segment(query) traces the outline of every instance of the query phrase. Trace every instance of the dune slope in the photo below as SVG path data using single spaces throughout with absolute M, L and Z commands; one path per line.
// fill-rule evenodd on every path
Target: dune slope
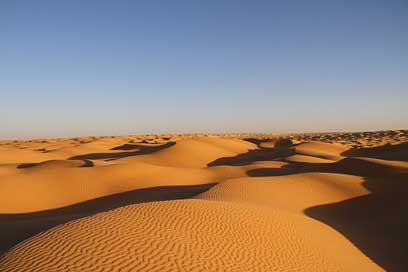
M 408 188 L 407 131 L 386 131 L 382 132 L 284 135 L 164 135 L 91 137 L 0 142 L 0 255 L 0 271 L 385 271 L 407 271 L 408 263 L 405 258 L 408 241 L 406 212 Z
M 71 271 L 92 271 L 105 269 L 113 271 L 274 271 L 381 271 L 376 266 L 339 234 L 317 221 L 282 211 L 262 208 L 255 206 L 219 201 L 194 200 L 181 200 L 166 202 L 155 202 L 129 206 L 78 220 L 50 230 L 20 244 L 0 260 L 3 271 L 60 271 L 69 267 Z

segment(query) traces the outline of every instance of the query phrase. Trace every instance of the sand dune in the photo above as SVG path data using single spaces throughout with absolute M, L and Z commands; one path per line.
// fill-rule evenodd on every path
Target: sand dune
M 0 213 L 24 213 L 59 208 L 95 198 L 128 191 L 138 189 L 160 186 L 177 185 L 195 185 L 216 182 L 228 178 L 246 175 L 245 171 L 224 166 L 209 169 L 172 167 L 162 166 L 144 163 L 132 163 L 131 165 L 125 164 L 119 164 L 96 167 L 60 167 L 43 167 L 43 165 L 25 169 L 23 173 L 19 172 L 3 176 L 1 196 L 0 201 Z
M 76 272 L 109 267 L 111 271 L 269 271 L 354 271 L 381 271 L 338 233 L 323 224 L 308 218 L 277 210 L 264 209 L 256 206 L 219 201 L 193 200 L 149 203 L 129 206 L 71 222 L 46 232 L 24 242 L 8 253 L 1 262 L 6 271 L 27 271 L 31 269 L 44 271 L 63 270 L 69 267 Z
M 148 156 L 140 157 L 132 157 L 127 159 L 127 160 L 148 162 L 149 163 L 169 166 L 184 167 L 206 167 L 208 163 L 220 157 L 233 156 L 256 148 L 256 145 L 249 143 L 249 142 L 237 139 L 228 139 L 208 137 L 192 139 L 179 141 L 175 146 L 158 152 Z
M 95 198 L 142 188 L 171 185 L 193 185 L 217 182 L 223 179 L 245 175 L 245 171 L 241 169 L 234 169 L 226 166 L 204 169 L 207 163 L 219 156 L 235 154 L 246 151 L 253 146 L 249 143 L 241 140 L 233 140 L 200 138 L 195 140 L 183 140 L 174 145 L 147 155 L 128 154 L 122 158 L 117 158 L 114 162 L 102 163 L 98 160 L 82 159 L 87 156 L 80 155 L 82 160 L 52 160 L 39 163 L 26 163 L 16 166 L 22 170 L 3 176 L 2 187 L 5 189 L 0 192 L 0 213 L 23 213 L 58 208 Z M 96 154 L 122 154 L 116 152 L 93 153 L 92 157 Z M 103 155 L 102 159 L 111 159 L 111 156 Z M 95 161 L 100 164 L 95 166 Z
M 312 141 L 314 142 L 308 142 L 302 143 L 296 146 L 296 153 L 298 154 L 311 156 L 324 159 L 337 161 L 337 160 L 341 159 L 341 154 L 347 150 L 349 149 L 346 146 L 338 144 L 329 144 L 320 142 L 316 142 Z
M 319 205 L 336 202 L 363 195 L 370 193 L 362 184 L 365 180 L 361 177 L 341 174 L 317 173 L 307 173 L 273 177 L 239 178 L 227 180 L 220 183 L 197 197 L 201 199 L 241 202 L 247 202 L 254 204 L 276 208 L 276 209 L 302 213 L 306 208 Z
M 407 131 L 386 132 L 277 135 L 159 135 L 108 137 L 91 137 L 0 142 L 0 236 L 3 242 L 0 250 L 8 250 L 0 258 L 1 271 L 299 271 L 406 271 L 408 267 L 405 257 L 408 235 L 405 230 L 408 221 L 404 215 L 408 205 L 405 196 L 408 192 Z
M 327 159 L 307 155 L 295 154 L 297 155 L 287 156 L 285 159 L 286 161 L 291 162 L 296 162 L 313 163 L 331 163 L 334 161 Z

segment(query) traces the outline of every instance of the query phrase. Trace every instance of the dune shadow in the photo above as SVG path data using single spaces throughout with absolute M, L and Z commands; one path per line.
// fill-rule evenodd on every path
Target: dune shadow
M 110 150 L 133 150 L 138 149 L 136 150 L 145 149 L 151 149 L 153 147 L 158 147 L 156 146 L 151 146 L 145 145 L 138 143 L 128 143 L 126 144 L 125 144 L 111 148 Z M 145 142 L 145 144 L 150 144 L 147 142 Z
M 263 139 L 255 138 L 245 138 L 242 140 L 255 144 L 259 146 L 261 144 L 265 142 L 274 141 L 278 140 L 275 138 L 267 138 Z
M 387 271 L 408 271 L 408 261 L 406 257 L 408 250 L 408 201 L 407 197 L 408 193 L 408 175 L 402 175 L 398 177 L 388 178 L 377 178 L 373 177 L 365 178 L 363 185 L 372 192 L 367 195 L 358 197 L 335 203 L 312 207 L 305 210 L 305 214 L 330 226 L 340 232 L 346 237 L 364 253 L 371 259 Z
M 259 161 L 268 161 L 275 160 L 280 158 L 289 156 L 294 154 L 294 149 L 283 149 L 265 148 L 257 149 L 251 150 L 246 153 L 235 155 L 237 156 L 219 158 L 207 164 L 210 167 L 215 166 L 226 165 L 233 166 L 248 165 L 254 162 Z
M 42 164 L 48 161 L 43 161 L 45 162 L 33 163 L 25 163 L 17 165 L 17 169 L 22 169 L 31 168 L 39 165 Z M 85 159 L 81 161 L 83 161 L 83 165 L 79 166 L 80 167 L 93 167 L 94 165 L 94 164 L 91 160 Z
M 317 163 L 295 162 L 290 162 L 283 159 L 281 160 L 288 163 L 280 168 L 259 168 L 248 170 L 247 175 L 252 177 L 271 176 L 276 176 L 294 174 L 317 172 L 326 173 L 334 173 L 354 175 L 366 177 L 391 176 L 395 176 L 400 174 L 393 167 L 379 164 L 357 158 L 345 158 L 337 162 L 329 163 Z
M 81 166 L 79 167 L 93 167 L 94 165 L 94 163 L 90 160 L 85 159 L 84 161 L 83 159 L 84 164 Z
M 357 247 L 368 257 L 387 271 L 408 271 L 408 261 L 406 257 L 408 250 L 408 197 L 408 173 L 406 169 L 378 163 L 360 158 L 346 157 L 336 162 L 330 163 L 289 162 L 283 158 L 281 160 L 288 163 L 280 168 L 259 168 L 246 171 L 247 175 L 253 177 L 276 176 L 305 173 L 335 173 L 359 176 L 364 178 L 363 186 L 369 190 L 370 194 L 334 203 L 307 208 L 305 214 L 330 226 L 341 233 Z M 381 153 L 381 158 L 384 159 L 384 148 L 388 154 L 389 146 L 376 149 L 374 153 L 368 148 L 370 154 L 376 155 Z M 399 159 L 404 154 L 391 146 L 392 152 L 398 152 Z
M 19 214 L 0 214 L 0 255 L 13 246 L 22 241 L 34 235 L 58 225 L 72 220 L 95 214 L 99 212 L 106 211 L 121 207 L 127 205 L 155 201 L 160 201 L 189 198 L 206 191 L 216 184 L 213 183 L 209 184 L 186 186 L 166 186 L 135 190 L 127 192 L 98 198 L 72 205 L 61 208 L 38 212 Z
M 408 161 L 408 142 L 403 143 L 394 145 L 388 144 L 381 146 L 374 147 L 358 148 L 353 148 L 346 151 L 341 154 L 342 156 L 355 157 L 368 157 L 382 159 L 387 160 L 391 160 Z
M 247 151 L 249 152 L 239 154 L 235 156 L 229 157 L 225 157 L 219 158 L 207 164 L 208 167 L 226 165 L 233 166 L 237 166 L 248 165 L 254 162 L 259 161 L 270 161 L 284 158 L 291 155 L 295 154 L 295 150 L 293 145 L 290 140 L 284 139 L 272 139 L 276 142 L 275 147 L 271 148 L 267 147 L 262 147 L 261 144 L 265 142 L 272 141 L 271 139 L 265 139 L 247 138 L 243 140 L 256 144 L 258 148 Z
M 138 149 L 133 151 L 119 152 L 92 153 L 73 156 L 68 159 L 72 160 L 79 160 L 92 159 L 99 160 L 97 159 L 113 160 L 122 158 L 130 156 L 143 155 L 149 154 L 164 149 L 168 148 L 176 144 L 176 142 L 169 142 L 164 144 L 156 146 L 133 145 L 126 144 L 124 145 L 113 148 L 112 150 L 125 150 Z
M 40 163 L 23 163 L 16 166 L 18 167 L 16 168 L 21 169 L 30 168 L 38 165 Z

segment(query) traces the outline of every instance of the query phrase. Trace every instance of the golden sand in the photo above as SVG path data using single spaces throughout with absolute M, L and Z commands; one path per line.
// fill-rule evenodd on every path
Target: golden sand
M 1 243 L 0 271 L 385 271 L 405 271 L 408 267 L 405 255 L 407 236 L 405 228 L 408 222 L 405 215 L 408 204 L 404 197 L 408 191 L 408 140 L 406 131 L 382 131 L 367 133 L 336 133 L 283 135 L 160 135 L 74 138 L 0 142 L 0 219 Z M 292 140 L 293 146 L 279 141 L 280 137 Z

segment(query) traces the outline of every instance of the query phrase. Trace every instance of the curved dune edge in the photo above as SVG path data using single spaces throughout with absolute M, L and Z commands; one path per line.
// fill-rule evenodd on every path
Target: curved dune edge
M 248 176 L 264 176 L 293 173 L 306 171 L 319 172 L 341 172 L 343 168 L 353 170 L 352 174 L 367 173 L 365 165 L 354 171 L 357 160 L 364 161 L 383 172 L 381 167 L 393 170 L 397 168 L 405 172 L 408 167 L 406 162 L 393 162 L 376 159 L 354 158 L 346 158 L 339 156 L 347 147 L 337 144 L 330 144 L 318 142 L 308 142 L 295 145 L 295 154 L 284 158 L 285 162 L 281 161 L 249 161 L 242 165 L 223 165 L 207 167 L 208 164 L 221 158 L 227 158 L 258 150 L 255 144 L 237 139 L 225 139 L 218 137 L 200 137 L 196 138 L 179 140 L 176 144 L 154 152 L 150 154 L 136 155 L 140 148 L 149 148 L 167 144 L 124 144 L 137 146 L 136 151 L 122 150 L 117 148 L 124 146 L 121 141 L 105 140 L 98 143 L 92 142 L 73 147 L 61 147 L 55 151 L 46 153 L 42 156 L 54 157 L 58 154 L 65 154 L 73 149 L 77 152 L 93 150 L 104 148 L 111 152 L 88 153 L 92 155 L 101 154 L 104 159 L 98 160 L 89 160 L 85 154 L 81 160 L 67 160 L 55 159 L 38 162 L 33 162 L 16 165 L 10 164 L 0 165 L 1 189 L 0 194 L 0 213 L 26 213 L 59 208 L 97 198 L 139 189 L 161 186 L 172 186 L 195 185 L 218 182 L 229 179 Z M 285 166 L 289 163 L 305 164 L 303 168 L 298 166 L 294 169 Z M 112 160 L 105 154 L 123 154 Z M 269 156 L 261 156 L 262 160 Z M 331 165 L 337 161 L 339 165 Z M 346 165 L 346 160 L 351 162 Z
M 305 173 L 284 176 L 272 177 L 246 177 L 227 180 L 216 185 L 207 191 L 195 197 L 201 199 L 236 202 L 249 203 L 302 214 L 305 209 L 314 206 L 332 203 L 368 194 L 371 192 L 363 186 L 364 178 L 355 176 L 342 174 L 322 173 Z
M 15 245 L 30 237 L 64 223 L 100 212 L 107 211 L 120 207 L 133 204 L 148 202 L 190 198 L 211 188 L 215 184 L 205 184 L 203 185 L 181 186 L 170 186 L 152 187 L 144 189 L 139 189 L 123 193 L 116 194 L 94 199 L 76 204 L 57 209 L 43 211 L 39 212 L 19 214 L 0 214 L 0 255 Z
M 93 258 L 92 268 L 96 270 L 104 268 L 113 271 L 121 269 L 125 271 L 192 271 L 194 267 L 214 271 L 383 271 L 364 255 L 344 237 L 329 227 L 304 215 L 303 210 L 312 206 L 335 202 L 370 193 L 362 186 L 363 178 L 349 175 L 335 174 L 309 173 L 279 177 L 231 179 L 220 183 L 206 192 L 196 196 L 196 200 L 187 200 L 156 202 L 128 206 L 70 222 L 33 237 L 20 244 L 7 253 L 0 262 L 0 267 L 4 267 L 6 271 L 24 271 L 24 269 L 34 269 L 39 271 L 60 270 L 68 266 L 74 271 L 83 271 Z M 17 262 L 23 258 L 26 262 Z M 301 194 L 303 198 L 295 198 Z M 91 234 L 93 238 L 85 238 Z
M 334 162 L 331 160 L 305 155 L 301 155 L 297 154 L 295 155 L 289 156 L 285 158 L 285 161 L 292 162 L 296 162 L 313 163 L 330 163 Z
M 138 151 L 119 151 L 98 153 L 92 152 L 90 156 L 94 157 L 98 154 L 105 159 L 109 159 L 108 154 L 124 154 L 112 161 L 86 159 L 88 155 L 81 155 L 82 160 L 64 160 L 56 159 L 40 162 L 19 164 L 15 170 L 16 166 L 0 167 L 1 183 L 2 189 L 0 193 L 0 213 L 26 213 L 59 208 L 97 198 L 133 190 L 161 186 L 172 186 L 195 185 L 218 182 L 227 179 L 246 175 L 247 168 L 237 168 L 226 166 L 208 168 L 204 167 L 210 162 L 221 156 L 230 156 L 245 152 L 257 146 L 243 140 L 210 137 L 206 138 L 188 139 L 179 141 L 174 145 L 147 155 L 136 155 Z M 64 154 L 66 150 L 58 150 Z M 100 144 L 105 148 L 106 144 Z
M 301 143 L 295 147 L 297 154 L 309 156 L 323 159 L 337 161 L 343 158 L 341 154 L 349 149 L 347 146 L 339 144 L 333 143 L 329 144 L 329 143 L 318 142 L 314 141 L 308 141 L 310 142 Z
M 13 248 L 0 259 L 0 271 L 83 271 L 132 269 L 137 266 L 136 271 L 191 271 L 203 269 L 209 271 L 382 271 L 378 264 L 387 270 L 405 267 L 403 245 L 396 243 L 385 252 L 381 249 L 387 247 L 387 239 L 399 239 L 394 233 L 402 219 L 398 219 L 403 213 L 406 187 L 404 180 L 408 172 L 407 162 L 395 160 L 406 157 L 406 144 L 400 144 L 349 153 L 349 146 L 301 140 L 287 151 L 274 153 L 272 145 L 276 140 L 258 141 L 244 141 L 239 139 L 216 137 L 159 137 L 136 139 L 106 137 L 99 139 L 78 139 L 15 144 L 19 149 L 14 153 L 14 143 L 0 147 L 0 186 L 0 213 L 7 213 L 0 216 L 25 216 L 19 213 L 43 212 L 76 204 L 95 203 L 99 198 L 112 197 L 118 198 L 135 190 L 166 186 L 192 186 L 217 182 L 208 192 L 197 195 L 191 200 L 166 201 L 132 205 L 69 222 L 27 239 Z M 380 240 L 373 229 L 356 239 L 354 229 L 365 231 L 364 227 L 367 222 L 381 227 Z M 370 212 L 365 222 L 343 217 L 344 211 L 358 216 L 365 209 Z M 80 209 L 70 220 L 88 215 Z M 364 246 L 368 238 L 376 241 L 368 243 L 375 251 L 368 251 Z M 167 195 L 159 200 L 182 198 L 174 195 Z M 353 205 L 363 205 L 356 214 L 352 212 Z M 392 226 L 375 220 L 391 220 Z M 105 210 L 136 202 L 129 202 L 110 207 Z M 382 211 L 377 216 L 371 207 Z M 365 158 L 360 154 L 374 154 Z M 43 217 L 44 221 L 57 219 Z
M 54 170 L 50 168 L 45 170 L 28 168 L 24 174 L 19 173 L 5 178 L 2 182 L 2 189 L 0 200 L 0 213 L 26 213 L 59 208 L 97 198 L 129 191 L 160 186 L 180 186 L 195 185 L 211 183 L 234 177 L 245 176 L 245 170 L 222 166 L 212 169 L 167 167 L 142 163 L 136 163 L 129 165 L 120 164 L 93 168 L 67 168 Z
M 113 271 L 193 271 L 197 270 L 214 271 L 382 271 L 341 235 L 323 224 L 303 216 L 279 210 L 253 205 L 223 201 L 193 200 L 179 200 L 177 201 L 154 202 L 128 206 L 70 222 L 45 232 L 23 242 L 4 255 L 0 260 L 1 271 L 85 271 L 89 270 L 96 271 L 108 270 Z

